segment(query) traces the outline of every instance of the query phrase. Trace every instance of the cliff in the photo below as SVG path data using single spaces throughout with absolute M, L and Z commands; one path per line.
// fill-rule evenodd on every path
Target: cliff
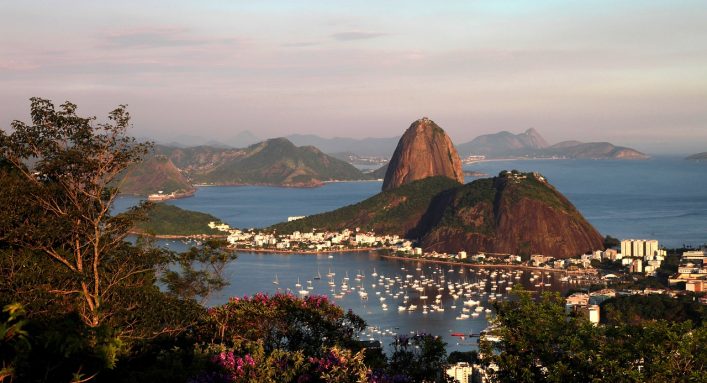
M 412 123 L 400 139 L 388 166 L 385 176 L 382 189 L 385 191 L 393 189 L 414 181 L 434 176 L 444 176 L 462 183 L 464 181 L 460 159 L 455 148 L 450 139 L 442 129 L 431 120 L 423 118 Z

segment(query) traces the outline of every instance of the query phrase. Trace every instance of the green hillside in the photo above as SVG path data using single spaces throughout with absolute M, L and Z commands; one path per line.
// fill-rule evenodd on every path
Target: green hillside
M 185 210 L 175 206 L 163 203 L 156 203 L 149 212 L 147 220 L 136 224 L 135 231 L 142 234 L 151 235 L 185 236 L 200 235 L 215 235 L 224 233 L 207 226 L 211 221 L 221 222 L 218 218 L 206 213 Z
M 395 189 L 380 193 L 359 203 L 347 206 L 330 212 L 314 215 L 295 221 L 277 224 L 271 227 L 281 233 L 289 233 L 295 231 L 308 231 L 312 229 L 329 230 L 340 230 L 357 227 L 383 234 L 405 234 L 414 229 L 427 209 L 433 197 L 443 191 L 460 186 L 457 182 L 446 177 L 438 176 L 416 181 Z

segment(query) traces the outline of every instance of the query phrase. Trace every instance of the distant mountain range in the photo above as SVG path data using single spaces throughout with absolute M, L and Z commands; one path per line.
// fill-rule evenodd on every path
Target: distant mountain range
M 468 142 L 456 145 L 459 155 L 463 158 L 473 155 L 482 155 L 488 158 L 548 158 L 552 157 L 574 159 L 646 159 L 650 156 L 631 148 L 616 146 L 607 142 L 595 142 L 565 141 L 551 145 L 541 135 L 536 129 L 531 128 L 520 134 L 515 134 L 505 131 L 493 134 L 481 135 Z M 387 158 L 391 156 L 400 137 L 355 139 L 347 138 L 323 138 L 313 135 L 293 135 L 287 137 L 298 145 L 313 145 L 327 153 L 345 152 L 360 156 L 376 156 Z
M 365 138 L 361 139 L 334 137 L 336 138 L 324 138 L 314 135 L 304 135 L 295 134 L 286 137 L 297 145 L 309 145 L 314 146 L 326 153 L 338 153 L 347 152 L 354 153 L 359 156 L 377 156 L 386 158 L 390 157 L 395 149 L 400 137 L 378 138 Z
M 607 142 L 599 142 L 585 143 L 578 141 L 564 141 L 551 146 L 536 130 L 531 128 L 520 134 L 514 134 L 506 131 L 480 136 L 469 142 L 456 146 L 462 158 L 471 155 L 482 155 L 488 158 L 548 157 L 555 157 L 575 159 L 648 159 L 647 155 L 630 148 L 616 146 Z
M 686 160 L 696 161 L 700 162 L 705 161 L 707 161 L 707 152 L 703 152 L 695 154 L 686 157 Z
M 456 146 L 459 155 L 463 158 L 473 155 L 482 155 L 488 158 L 513 158 L 536 157 L 547 158 L 554 157 L 574 159 L 645 159 L 649 156 L 634 149 L 614 145 L 607 142 L 595 142 L 565 141 L 550 145 L 535 128 L 531 128 L 520 134 L 503 131 L 493 134 L 481 135 L 470 141 Z M 362 164 L 374 157 L 385 159 L 391 158 L 400 137 L 354 139 L 342 137 L 326 138 L 309 134 L 295 134 L 284 137 L 297 146 L 313 146 L 326 153 L 354 164 Z M 233 136 L 218 140 L 209 140 L 196 136 L 175 136 L 173 142 L 164 146 L 183 148 L 197 146 L 208 146 L 216 148 L 244 148 L 262 140 L 249 131 L 243 131 Z
M 184 148 L 161 145 L 155 146 L 155 156 L 130 169 L 122 181 L 121 191 L 128 194 L 147 195 L 162 190 L 165 194 L 181 190 L 193 190 L 193 184 L 225 185 L 263 185 L 293 187 L 312 187 L 322 185 L 323 182 L 338 180 L 342 181 L 363 180 L 370 178 L 348 163 L 325 154 L 315 147 L 309 146 L 298 147 L 285 138 L 274 138 L 257 143 L 241 149 L 200 146 Z

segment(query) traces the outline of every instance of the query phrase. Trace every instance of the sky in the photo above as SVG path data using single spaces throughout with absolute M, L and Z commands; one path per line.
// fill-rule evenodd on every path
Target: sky
M 655 154 L 707 152 L 707 1 L 620 1 L 539 1 L 302 0 L 102 1 L 0 1 L 0 128 L 7 129 L 13 119 L 28 121 L 30 96 L 48 98 L 59 104 L 67 100 L 78 104 L 80 114 L 104 117 L 119 104 L 127 104 L 133 118 L 132 135 L 165 141 L 182 136 L 198 136 L 217 141 L 247 130 L 264 139 L 298 133 L 334 137 L 390 137 L 399 135 L 415 120 L 426 115 L 442 126 L 458 145 L 482 134 L 504 130 L 519 133 L 533 126 L 551 143 L 567 140 L 606 141 Z

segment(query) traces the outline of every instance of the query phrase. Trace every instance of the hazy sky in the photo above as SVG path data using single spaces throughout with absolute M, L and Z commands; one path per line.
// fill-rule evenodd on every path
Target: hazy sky
M 261 138 L 309 132 L 328 137 L 386 137 L 398 135 L 415 119 L 427 115 L 443 127 L 457 144 L 479 135 L 504 130 L 519 132 L 533 126 L 552 143 L 569 139 L 589 141 L 605 140 L 652 153 L 707 151 L 707 1 L 586 1 L 430 1 L 340 0 L 302 1 L 233 0 L 213 1 L 0 1 L 0 127 L 7 128 L 11 119 L 27 119 L 30 96 L 77 102 L 81 114 L 104 116 L 118 104 L 128 103 L 135 127 L 131 134 L 165 140 L 182 134 L 203 135 L 217 140 L 248 129 Z

